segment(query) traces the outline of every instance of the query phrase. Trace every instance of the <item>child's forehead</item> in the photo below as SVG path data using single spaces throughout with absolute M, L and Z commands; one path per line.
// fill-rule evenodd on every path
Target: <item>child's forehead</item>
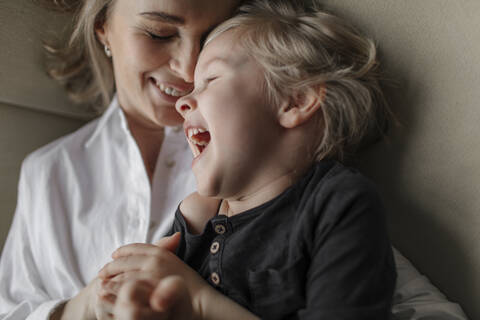
M 234 30 L 229 30 L 220 34 L 209 42 L 207 44 L 202 50 L 198 60 L 197 69 L 204 69 L 213 63 L 219 63 L 234 68 L 238 67 L 247 62 L 249 58 L 244 48 L 239 43 L 237 38 L 236 40 Z

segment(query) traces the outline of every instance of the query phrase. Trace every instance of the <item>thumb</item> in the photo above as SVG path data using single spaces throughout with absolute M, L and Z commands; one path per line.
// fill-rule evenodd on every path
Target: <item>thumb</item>
M 177 276 L 170 276 L 163 279 L 154 290 L 150 298 L 150 304 L 153 309 L 160 312 L 165 312 L 179 316 L 177 308 L 184 309 L 191 309 L 191 298 L 185 283 L 181 277 Z
M 154 243 L 157 246 L 167 250 L 173 253 L 175 253 L 176 250 L 180 242 L 181 238 L 181 232 L 177 232 L 171 236 L 165 237 Z

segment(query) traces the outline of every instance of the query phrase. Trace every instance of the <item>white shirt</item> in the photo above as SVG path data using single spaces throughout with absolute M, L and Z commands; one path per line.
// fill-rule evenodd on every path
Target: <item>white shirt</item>
M 22 166 L 19 185 L 17 206 L 12 226 L 3 251 L 0 263 L 0 319 L 47 319 L 50 312 L 61 302 L 74 296 L 91 281 L 109 260 L 113 251 L 119 247 L 128 243 L 145 242 L 151 243 L 161 238 L 171 227 L 175 211 L 181 200 L 195 189 L 195 181 L 190 169 L 192 156 L 181 128 L 166 128 L 164 141 L 158 159 L 151 188 L 138 146 L 129 131 L 125 117 L 115 98 L 102 117 L 91 122 L 74 133 L 60 139 L 36 151 L 27 157 Z

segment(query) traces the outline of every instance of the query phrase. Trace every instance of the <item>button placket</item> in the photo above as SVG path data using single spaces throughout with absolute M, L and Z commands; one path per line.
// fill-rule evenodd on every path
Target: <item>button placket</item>
M 216 236 L 214 236 L 210 245 L 210 253 L 209 266 L 210 274 L 208 280 L 212 285 L 221 289 L 223 286 L 221 264 L 223 253 L 225 249 L 226 238 L 228 237 L 230 231 L 230 227 L 226 216 L 217 216 L 211 221 L 213 230 Z
M 209 262 L 209 266 L 210 274 L 208 279 L 210 283 L 216 287 L 219 287 L 221 282 L 220 279 L 221 269 L 222 251 L 224 243 L 224 235 L 218 235 L 213 238 L 209 249 L 210 253 Z

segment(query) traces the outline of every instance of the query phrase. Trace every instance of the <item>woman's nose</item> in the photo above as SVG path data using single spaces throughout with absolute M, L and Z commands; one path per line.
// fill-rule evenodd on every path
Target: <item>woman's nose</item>
M 197 41 L 190 43 L 181 43 L 178 48 L 171 53 L 172 57 L 170 61 L 170 68 L 177 76 L 181 77 L 184 81 L 188 83 L 192 83 L 194 78 L 194 70 L 196 65 L 200 50 L 200 45 L 199 41 Z

